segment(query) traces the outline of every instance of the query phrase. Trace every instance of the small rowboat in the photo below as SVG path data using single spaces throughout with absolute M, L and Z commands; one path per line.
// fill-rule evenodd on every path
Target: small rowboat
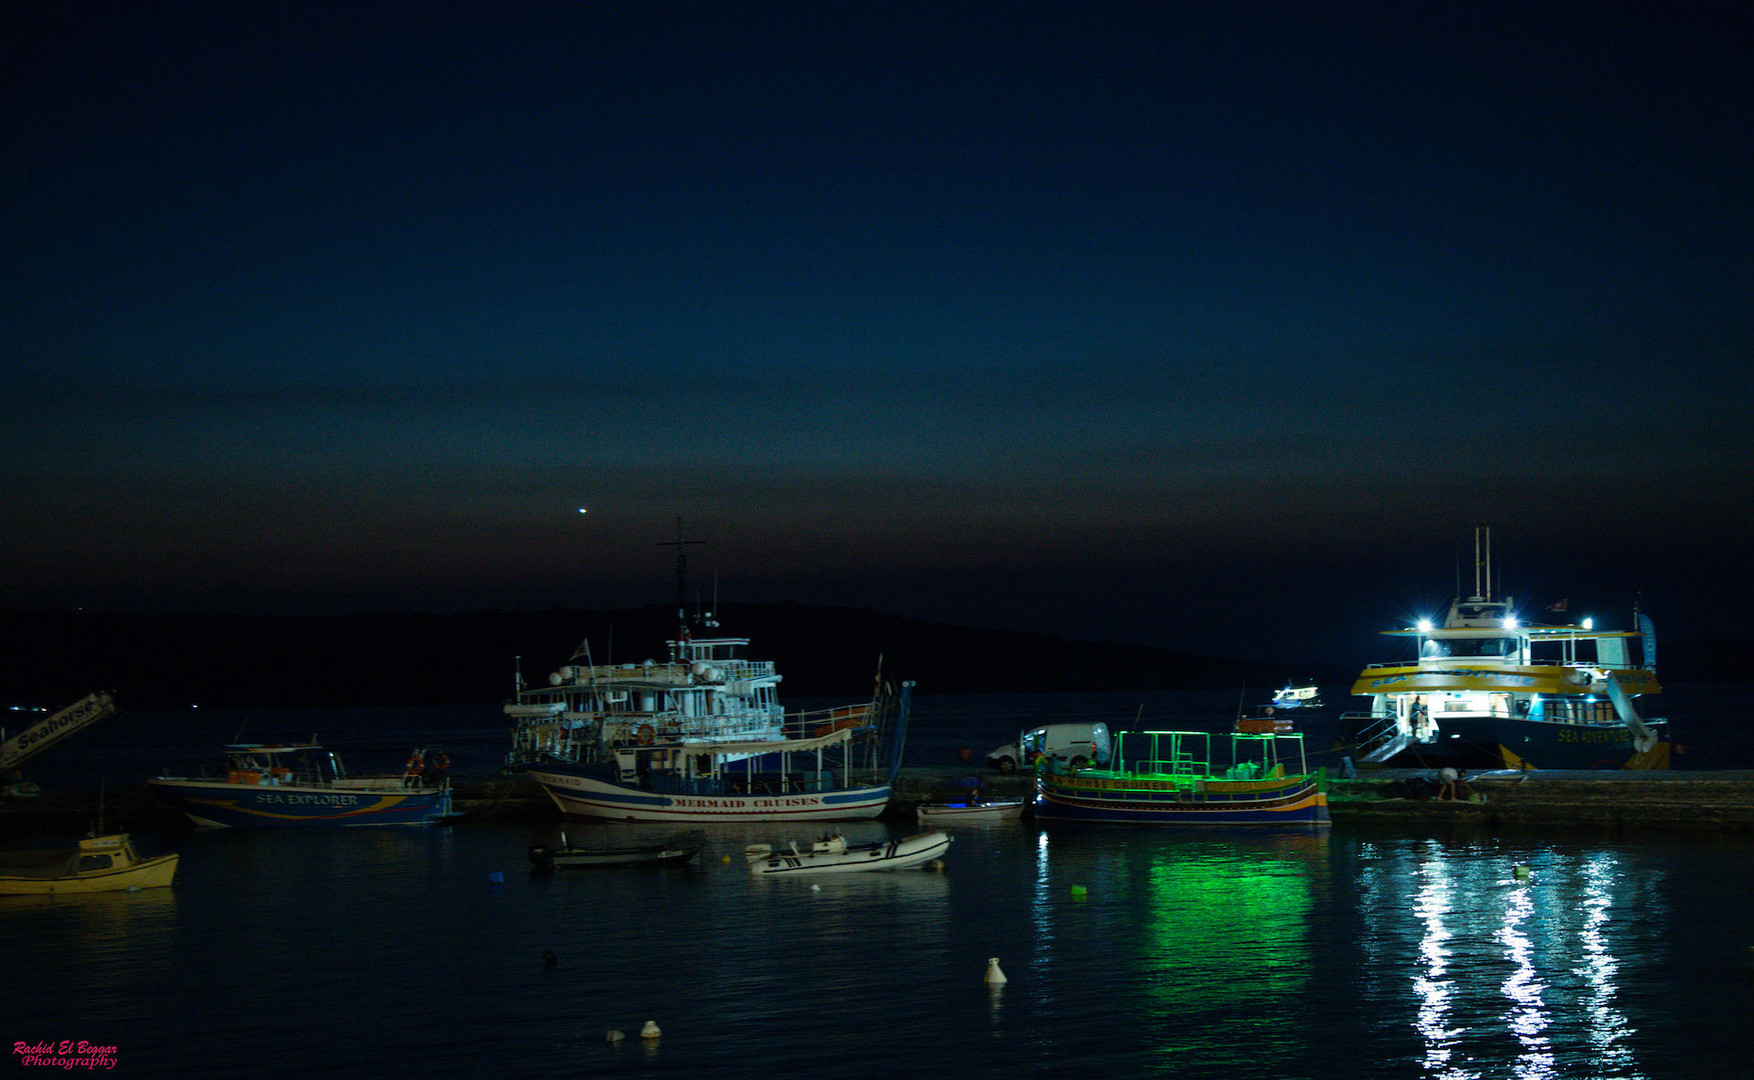
M 921 825 L 982 824 L 1020 819 L 1027 804 L 1024 800 L 1008 801 L 949 803 L 926 803 L 916 806 L 916 817 Z
M 580 848 L 571 846 L 564 831 L 556 845 L 539 844 L 530 846 L 529 855 L 538 870 L 613 867 L 643 865 L 684 865 L 696 856 L 704 844 L 704 836 L 697 832 L 677 834 L 659 844 L 642 846 L 611 848 Z
M 850 845 L 839 834 L 831 834 L 803 849 L 794 842 L 779 850 L 768 844 L 750 845 L 745 852 L 752 873 L 772 875 L 839 873 L 902 869 L 922 865 L 940 856 L 949 848 L 950 836 L 935 830 L 896 840 Z

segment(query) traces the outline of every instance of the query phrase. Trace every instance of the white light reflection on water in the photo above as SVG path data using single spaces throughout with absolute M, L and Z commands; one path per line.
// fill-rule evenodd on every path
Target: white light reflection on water
M 1424 930 L 1418 942 L 1420 966 L 1413 980 L 1413 987 L 1419 1002 L 1415 1024 L 1425 1041 L 1424 1070 L 1446 1080 L 1474 1075 L 1452 1066 L 1453 1046 L 1461 1031 L 1451 1025 L 1453 988 L 1448 976 L 1448 943 L 1451 935 L 1445 924 L 1445 917 L 1451 910 L 1452 887 L 1446 862 L 1441 858 L 1429 860 L 1416 871 L 1417 887 L 1412 908 Z
M 1607 1075 L 1640 1076 L 1628 1041 L 1633 1033 L 1627 1018 L 1616 1006 L 1620 963 L 1612 951 L 1607 931 L 1613 910 L 1611 888 L 1621 871 L 1612 855 L 1600 853 L 1587 857 L 1581 869 L 1585 887 L 1582 911 L 1584 922 L 1580 937 L 1584 956 L 1575 973 L 1584 983 L 1588 991 L 1584 1003 L 1591 1052 Z
M 1378 1026 L 1389 1039 L 1399 1014 L 1418 1039 L 1407 1060 L 1424 1075 L 1456 1080 L 1499 1074 L 1537 1080 L 1576 1075 L 1637 1078 L 1647 1075 L 1633 1050 L 1641 1034 L 1620 1005 L 1619 973 L 1626 962 L 1650 963 L 1651 927 L 1660 923 L 1660 875 L 1612 850 L 1558 846 L 1518 850 L 1494 838 L 1459 845 L 1430 839 L 1367 847 L 1359 883 L 1366 928 L 1363 949 L 1371 973 L 1366 990 L 1382 1011 Z M 1513 866 L 1532 864 L 1529 880 L 1516 880 Z M 1405 997 L 1412 1009 L 1397 1008 L 1397 981 Z
M 1503 925 L 1494 938 L 1504 947 L 1513 970 L 1501 985 L 1502 991 L 1513 1003 L 1506 1024 L 1520 1041 L 1521 1047 L 1514 1069 L 1515 1076 L 1534 1080 L 1555 1075 L 1553 1054 L 1545 1036 L 1550 1021 L 1542 997 L 1545 986 L 1534 959 L 1534 944 L 1523 926 L 1535 912 L 1532 891 L 1527 886 L 1512 889 L 1510 902 L 1505 909 Z

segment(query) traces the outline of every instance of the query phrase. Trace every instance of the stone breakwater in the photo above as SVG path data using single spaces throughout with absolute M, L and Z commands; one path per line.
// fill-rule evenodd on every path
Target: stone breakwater
M 1490 774 L 1466 777 L 1466 798 L 1451 800 L 1433 798 L 1438 786 L 1425 774 L 1373 777 L 1330 783 L 1330 812 L 1335 823 L 1434 820 L 1522 826 L 1587 826 L 1742 831 L 1754 829 L 1754 772 L 1641 772 Z
M 1451 801 L 1434 798 L 1437 788 L 1432 772 L 1382 772 L 1329 783 L 1330 811 L 1335 825 L 1449 822 L 1495 827 L 1577 826 L 1737 831 L 1754 830 L 1754 771 L 1640 773 L 1636 772 L 1488 773 L 1467 776 L 1467 797 Z M 163 806 L 143 787 L 48 790 L 39 798 L 12 799 L 0 807 L 0 834 L 81 833 L 92 828 L 100 805 L 107 826 L 141 832 L 173 831 L 192 827 L 185 818 Z M 918 802 L 962 800 L 970 790 L 966 778 L 977 777 L 987 798 L 1020 798 L 1033 794 L 1033 776 L 1027 772 L 1008 775 L 968 768 L 906 768 L 897 779 L 886 818 L 911 821 Z M 559 821 L 553 804 L 527 776 L 507 775 L 478 779 L 454 779 L 454 808 L 472 821 Z
M 1581 772 L 1487 773 L 1467 776 L 1467 789 L 1475 799 L 1439 800 L 1435 771 L 1394 770 L 1329 782 L 1330 815 L 1336 825 L 1357 822 L 1453 821 L 1495 825 L 1535 826 L 1554 825 L 1740 830 L 1754 830 L 1754 771 L 1686 772 Z M 896 801 L 959 800 L 967 789 L 958 785 L 963 776 L 978 775 L 989 798 L 1022 797 L 1033 793 L 1033 777 L 1028 772 L 1006 776 L 988 772 L 948 769 L 905 769 L 896 786 Z

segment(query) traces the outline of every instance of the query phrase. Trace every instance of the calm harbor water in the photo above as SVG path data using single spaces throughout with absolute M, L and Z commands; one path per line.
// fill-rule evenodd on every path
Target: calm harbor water
M 1705 1077 L 1746 1075 L 1746 1027 L 1754 1002 L 1751 841 L 1745 836 L 1339 824 L 1321 832 L 1246 833 L 1013 825 L 958 828 L 944 870 L 783 881 L 751 878 L 739 855 L 746 842 L 794 839 L 755 825 L 709 830 L 709 848 L 693 867 L 530 875 L 524 848 L 560 826 L 484 819 L 444 828 L 272 833 L 213 831 L 141 839 L 183 853 L 176 889 L 75 899 L 0 898 L 9 976 L 0 982 L 0 1026 L 13 1070 L 32 1073 L 16 1043 L 113 1046 L 116 1074 L 167 1077 L 424 1075 L 522 1077 L 646 1075 L 770 1078 L 848 1075 L 1284 1077 Z M 914 748 L 936 757 L 1004 733 L 1019 711 L 1078 716 L 1103 704 L 1070 694 L 1036 699 L 922 699 Z M 379 714 L 369 729 L 335 713 L 298 716 L 300 726 L 404 754 L 419 719 Z M 495 717 L 466 714 L 444 736 L 461 766 L 503 735 Z M 575 841 L 610 843 L 665 835 L 667 827 L 568 824 Z M 131 752 L 102 742 L 83 749 L 116 767 L 166 734 L 143 717 Z M 847 826 L 850 842 L 908 831 L 898 823 Z M 988 957 L 998 957 L 1010 982 L 995 991 L 982 982 Z M 636 1036 L 648 1018 L 664 1033 L 651 1043 Z

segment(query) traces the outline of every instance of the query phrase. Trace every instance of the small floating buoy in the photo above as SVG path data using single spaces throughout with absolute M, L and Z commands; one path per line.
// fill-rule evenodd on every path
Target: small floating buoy
M 1519 865 L 1515 866 L 1513 871 L 1515 879 L 1519 881 L 1525 881 L 1529 880 L 1530 874 L 1530 868 L 1526 865 Z
M 1081 884 L 1074 884 L 1070 890 L 1072 899 L 1077 900 L 1083 900 L 1087 898 L 1087 887 Z
M 490 884 L 503 884 L 504 880 L 503 872 L 497 870 L 489 873 L 488 880 Z
M 720 860 L 722 864 L 729 864 L 731 860 L 729 854 L 722 855 Z
M 989 985 L 1000 985 L 1008 981 L 1000 967 L 998 958 L 994 957 L 989 959 L 984 981 Z
M 661 1037 L 661 1032 L 655 1021 L 647 1020 L 641 1030 L 641 1038 L 649 1040 L 657 1039 Z
M 942 859 L 932 859 L 926 866 L 927 869 L 934 872 L 943 872 L 945 868 L 945 864 Z
M 821 892 L 821 886 L 813 882 L 811 886 L 811 891 L 816 892 Z
M 551 969 L 557 967 L 558 963 L 558 956 L 551 951 L 545 950 L 543 954 L 544 963 L 545 967 Z
M 606 1032 L 606 1041 L 612 1045 L 618 1044 L 624 1040 L 625 1036 L 623 1031 L 615 1029 L 611 1029 Z

